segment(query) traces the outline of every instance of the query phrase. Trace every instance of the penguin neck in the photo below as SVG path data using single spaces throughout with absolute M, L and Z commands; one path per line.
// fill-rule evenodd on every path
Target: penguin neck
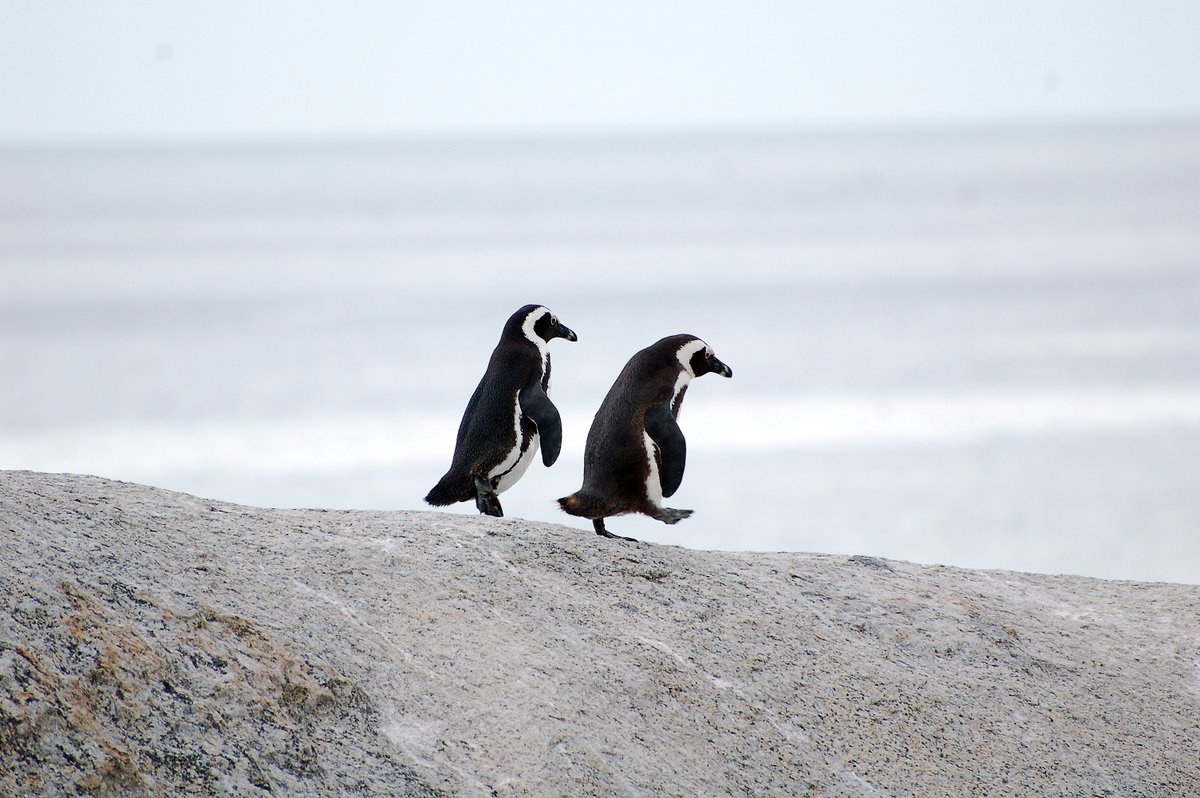
M 530 313 L 526 318 L 522 325 L 522 331 L 526 339 L 533 343 L 538 350 L 541 361 L 543 376 L 549 371 L 549 353 L 548 342 L 541 338 L 534 329 L 534 325 L 541 315 L 534 313 Z
M 671 405 L 675 415 L 678 415 L 684 392 L 691 380 L 696 376 L 691 364 L 691 360 L 694 354 L 707 346 L 702 340 L 694 339 L 682 345 L 676 352 L 676 357 L 680 364 L 681 369 L 677 376 L 672 390 Z
M 681 367 L 676 379 L 672 390 L 671 405 L 673 412 L 677 417 L 685 391 L 690 381 L 696 376 L 691 364 L 691 359 L 695 352 L 706 345 L 697 339 L 688 342 L 680 347 L 676 353 L 676 357 Z
M 673 415 L 678 417 L 680 410 L 683 397 L 692 378 L 685 369 L 677 377 L 673 389 L 671 400 L 671 407 Z

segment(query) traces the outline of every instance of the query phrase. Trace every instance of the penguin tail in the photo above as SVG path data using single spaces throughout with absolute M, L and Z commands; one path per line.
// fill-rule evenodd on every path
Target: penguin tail
M 424 499 L 425 502 L 433 506 L 445 506 L 472 499 L 474 494 L 472 481 L 470 477 L 449 472 L 431 489 Z
M 608 503 L 603 500 L 580 491 L 557 500 L 563 511 L 572 515 L 591 519 L 607 517 L 616 514 L 608 507 Z

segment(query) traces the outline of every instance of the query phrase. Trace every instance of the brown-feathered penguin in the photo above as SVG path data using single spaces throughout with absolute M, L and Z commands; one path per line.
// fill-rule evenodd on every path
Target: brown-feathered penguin
M 562 439 L 561 418 L 549 397 L 551 370 L 548 342 L 556 338 L 577 341 L 577 334 L 563 325 L 547 307 L 530 304 L 516 311 L 507 321 L 481 381 L 469 401 L 460 424 L 451 467 L 424 499 L 433 506 L 443 506 L 472 499 L 481 513 L 494 516 L 504 515 L 497 495 L 510 487 L 524 474 L 540 446 L 544 465 L 550 467 L 559 456 Z
M 711 347 L 694 335 L 683 334 L 666 337 L 634 355 L 625 366 L 597 411 L 586 440 L 583 485 L 578 492 L 558 500 L 562 509 L 569 514 L 592 519 L 597 534 L 609 538 L 620 537 L 606 531 L 604 517 L 639 512 L 672 525 L 693 512 L 663 507 L 663 498 L 672 496 L 681 484 L 685 466 L 686 441 L 676 421 L 690 379 L 712 372 L 730 378 L 733 371 L 716 357 Z

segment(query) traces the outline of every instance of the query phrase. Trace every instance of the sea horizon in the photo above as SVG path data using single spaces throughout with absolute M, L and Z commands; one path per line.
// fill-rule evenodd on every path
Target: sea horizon
M 650 541 L 699 548 L 867 554 L 920 562 L 1144 580 L 1200 582 L 1200 313 L 1200 120 L 1171 122 L 858 132 L 639 134 L 579 138 L 166 146 L 0 148 L 0 468 L 84 472 L 253 505 L 414 510 L 449 462 L 457 421 L 509 313 L 527 302 L 545 303 L 580 335 L 579 343 L 553 342 L 553 397 L 564 417 L 564 454 L 552 470 L 537 464 L 501 499 L 509 515 L 581 526 L 553 503 L 580 485 L 583 438 L 598 403 L 629 355 L 664 335 L 687 331 L 703 337 L 734 370 L 733 380 L 697 379 L 679 418 L 689 444 L 688 468 L 676 502 L 696 515 L 671 528 L 643 518 L 613 518 L 609 528 Z

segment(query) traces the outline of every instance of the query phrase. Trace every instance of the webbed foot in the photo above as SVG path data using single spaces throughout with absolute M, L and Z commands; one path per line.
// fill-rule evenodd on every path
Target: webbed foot
M 692 515 L 694 510 L 686 509 L 662 508 L 654 517 L 659 520 L 667 524 L 672 525 Z
M 476 476 L 474 480 L 476 492 L 476 506 L 481 514 L 497 517 L 503 517 L 503 511 L 498 496 L 488 481 Z
M 593 519 L 593 523 L 596 534 L 603 537 L 633 542 L 638 542 L 635 538 L 616 535 L 608 531 L 605 526 L 603 518 Z

